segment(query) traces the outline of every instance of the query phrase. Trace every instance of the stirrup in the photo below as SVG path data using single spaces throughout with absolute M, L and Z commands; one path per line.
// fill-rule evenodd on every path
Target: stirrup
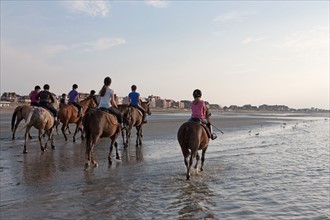
M 211 134 L 211 139 L 214 140 L 217 138 L 217 135 L 214 133 Z

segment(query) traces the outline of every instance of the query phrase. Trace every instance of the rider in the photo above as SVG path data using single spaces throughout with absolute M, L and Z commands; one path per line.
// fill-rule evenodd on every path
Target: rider
M 78 112 L 78 117 L 81 117 L 81 111 L 82 107 L 79 103 L 78 105 L 79 94 L 77 90 L 78 86 L 77 84 L 73 84 L 72 89 L 68 94 L 68 99 L 69 97 L 68 103 L 74 105 L 76 108 L 77 106 Z
M 110 113 L 115 115 L 122 128 L 122 130 L 127 128 L 124 126 L 123 125 L 123 119 L 121 114 L 118 109 L 118 107 L 115 101 L 114 96 L 114 92 L 110 87 L 112 81 L 110 77 L 106 77 L 104 80 L 104 84 L 99 93 L 101 98 L 99 103 L 98 108 L 102 110 L 106 110 Z
M 36 85 L 33 92 L 32 90 L 31 93 L 29 95 L 31 101 L 30 105 L 33 106 L 39 106 L 39 102 L 37 98 L 38 95 L 41 89 L 42 88 L 38 85 Z
M 209 117 L 208 109 L 205 103 L 201 98 L 202 94 L 201 90 L 197 89 L 196 88 L 193 92 L 193 95 L 194 99 L 191 103 L 191 105 L 192 115 L 190 120 L 195 121 L 197 120 L 207 125 L 210 130 L 212 140 L 216 139 L 217 137 L 215 133 L 213 133 L 211 124 L 208 115 Z
M 61 96 L 60 103 L 63 104 L 67 104 L 67 96 L 64 92 Z
M 56 122 L 57 120 L 57 111 L 53 106 L 52 104 L 56 101 L 55 100 L 51 93 L 49 92 L 50 86 L 47 84 L 46 83 L 43 87 L 44 90 L 39 93 L 37 97 L 38 99 L 39 97 L 39 106 L 47 109 L 52 113 L 55 119 Z
M 93 99 L 96 105 L 98 105 L 98 103 L 97 99 L 95 95 L 96 91 L 95 90 L 91 90 L 89 96 L 89 97 Z
M 130 106 L 134 107 L 138 109 L 142 112 L 143 116 L 142 121 L 144 122 L 142 123 L 147 123 L 146 119 L 144 118 L 146 118 L 146 114 L 145 110 L 140 104 L 141 100 L 140 102 L 140 95 L 137 91 L 136 93 L 137 86 L 136 85 L 132 85 L 131 87 L 132 93 L 131 91 L 128 95 L 130 102 Z

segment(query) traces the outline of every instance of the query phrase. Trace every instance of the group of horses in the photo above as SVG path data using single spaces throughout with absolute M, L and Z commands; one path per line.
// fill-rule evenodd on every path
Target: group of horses
M 124 146 L 128 147 L 129 142 L 131 135 L 132 128 L 136 127 L 136 146 L 141 145 L 143 121 L 142 113 L 136 108 L 124 104 L 118 106 L 118 110 L 121 112 L 126 129 L 122 130 L 120 125 L 114 115 L 104 111 L 96 109 L 97 105 L 92 97 L 88 97 L 80 102 L 82 117 L 78 117 L 78 111 L 72 104 L 59 104 L 58 109 L 58 122 L 55 122 L 52 114 L 47 110 L 41 107 L 36 107 L 28 105 L 17 106 L 12 116 L 11 126 L 12 130 L 12 139 L 15 139 L 15 133 L 20 123 L 24 118 L 26 122 L 24 126 L 25 134 L 24 148 L 23 153 L 27 153 L 27 147 L 28 139 L 31 138 L 30 133 L 31 127 L 35 127 L 38 131 L 38 135 L 41 151 L 47 151 L 47 142 L 51 143 L 52 148 L 55 148 L 53 136 L 53 132 L 59 123 L 62 123 L 61 131 L 67 141 L 66 131 L 71 123 L 76 124 L 73 140 L 75 143 L 75 136 L 79 130 L 81 133 L 81 138 L 85 143 L 87 160 L 85 164 L 85 170 L 92 166 L 97 166 L 97 162 L 93 159 L 93 149 L 101 137 L 102 138 L 107 137 L 111 139 L 108 159 L 109 165 L 113 164 L 111 158 L 113 146 L 116 148 L 116 159 L 120 159 L 118 151 L 118 145 L 116 141 L 121 132 Z M 184 163 L 187 169 L 186 178 L 190 180 L 190 170 L 196 157 L 196 162 L 194 168 L 197 169 L 198 164 L 200 157 L 197 151 L 202 150 L 201 163 L 200 169 L 202 172 L 205 159 L 205 154 L 210 139 L 208 133 L 200 123 L 189 121 L 182 124 L 177 133 L 177 138 L 181 148 L 184 159 Z M 140 103 L 149 116 L 151 113 L 148 101 Z M 43 139 L 47 134 L 47 140 L 43 145 Z

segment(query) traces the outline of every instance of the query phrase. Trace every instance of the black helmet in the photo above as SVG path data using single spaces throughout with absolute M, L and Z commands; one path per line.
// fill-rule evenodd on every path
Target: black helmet
M 43 87 L 44 90 L 49 90 L 50 88 L 51 87 L 47 84 L 46 83 Z
M 202 94 L 201 90 L 197 89 L 196 88 L 193 92 L 193 96 L 194 98 L 199 97 L 203 96 L 202 95 Z
M 39 90 L 42 88 L 38 85 L 36 85 L 35 87 L 35 91 L 36 90 L 40 89 Z
M 73 84 L 72 88 L 73 86 L 73 89 L 77 89 L 78 87 L 78 85 L 77 84 Z
M 137 86 L 136 85 L 132 85 L 131 88 L 134 92 L 137 88 Z
M 90 93 L 90 95 L 93 95 L 97 92 L 95 90 L 91 90 Z

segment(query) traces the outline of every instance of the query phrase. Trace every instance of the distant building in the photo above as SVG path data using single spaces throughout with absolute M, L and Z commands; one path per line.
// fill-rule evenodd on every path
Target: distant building
M 1 101 L 4 101 L 17 102 L 19 97 L 21 96 L 19 95 L 14 92 L 4 92 L 1 97 Z

